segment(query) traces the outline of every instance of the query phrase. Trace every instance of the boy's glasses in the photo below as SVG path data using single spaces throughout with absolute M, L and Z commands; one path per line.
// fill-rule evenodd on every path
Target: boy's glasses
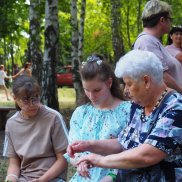
M 22 98 L 20 99 L 21 101 L 24 105 L 31 105 L 29 104 L 35 105 L 39 103 L 40 101 L 40 97 L 31 97 L 29 98 Z

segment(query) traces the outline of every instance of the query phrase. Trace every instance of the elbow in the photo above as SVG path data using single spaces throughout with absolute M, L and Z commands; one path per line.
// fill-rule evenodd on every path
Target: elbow
M 140 167 L 146 167 L 154 165 L 159 163 L 162 159 L 157 157 L 146 156 L 142 156 L 138 162 L 140 165 Z

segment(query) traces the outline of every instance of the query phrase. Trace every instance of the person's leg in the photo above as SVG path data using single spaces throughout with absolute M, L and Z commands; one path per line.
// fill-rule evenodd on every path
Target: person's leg
M 8 101 L 9 100 L 10 100 L 9 96 L 8 95 L 8 90 L 4 84 L 3 86 L 4 90 Z

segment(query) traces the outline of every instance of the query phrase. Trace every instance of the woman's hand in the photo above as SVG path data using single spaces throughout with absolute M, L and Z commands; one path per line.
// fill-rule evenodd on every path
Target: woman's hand
M 90 178 L 89 170 L 90 166 L 88 163 L 89 162 L 83 161 L 85 162 L 81 162 L 77 167 L 77 172 L 78 172 L 80 176 L 87 178 Z
M 87 162 L 87 163 L 92 166 L 89 167 L 96 167 L 94 166 L 101 167 L 100 164 L 101 166 L 101 162 L 104 157 L 104 156 L 99 155 L 95 154 L 89 154 L 87 155 L 86 155 L 80 158 L 80 159 L 76 164 L 78 165 L 83 162 Z
M 68 145 L 67 150 L 68 155 L 73 158 L 76 156 L 73 154 L 82 152 L 87 151 L 88 151 L 89 145 L 90 147 L 90 142 L 88 141 L 76 141 L 74 142 L 70 145 Z

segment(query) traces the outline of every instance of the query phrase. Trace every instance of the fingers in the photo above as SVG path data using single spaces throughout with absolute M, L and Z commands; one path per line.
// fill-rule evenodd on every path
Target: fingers
M 74 152 L 71 145 L 68 145 L 67 150 L 68 155 L 72 158 L 74 158 L 75 157 Z
M 89 142 L 81 141 L 76 141 L 74 142 L 70 145 L 67 147 L 67 152 L 69 156 L 73 158 L 75 153 L 79 153 L 85 151 L 86 149 L 87 143 Z
M 90 178 L 89 168 L 88 167 L 88 163 L 87 162 L 84 162 L 80 163 L 81 164 L 77 167 L 77 171 L 79 174 L 80 175 L 83 177 L 88 178 Z
M 85 157 L 81 157 L 76 163 L 77 167 L 78 165 L 79 167 L 80 163 L 88 161 L 87 160 L 87 158 Z

